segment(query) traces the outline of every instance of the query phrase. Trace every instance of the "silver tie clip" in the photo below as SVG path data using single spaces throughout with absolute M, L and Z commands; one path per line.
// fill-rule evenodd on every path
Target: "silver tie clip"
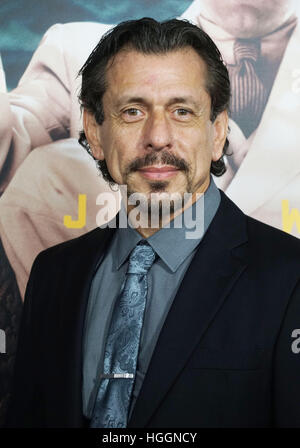
M 130 373 L 114 373 L 110 374 L 101 374 L 101 378 L 134 378 L 134 374 Z

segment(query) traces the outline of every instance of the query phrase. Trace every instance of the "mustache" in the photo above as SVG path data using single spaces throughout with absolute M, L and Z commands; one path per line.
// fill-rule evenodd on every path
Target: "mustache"
M 189 166 L 187 162 L 183 159 L 181 159 L 166 151 L 159 154 L 155 153 L 151 153 L 141 158 L 137 158 L 130 163 L 127 169 L 127 174 L 138 170 L 142 168 L 147 166 L 151 166 L 155 164 L 160 163 L 173 166 L 181 170 L 188 172 Z

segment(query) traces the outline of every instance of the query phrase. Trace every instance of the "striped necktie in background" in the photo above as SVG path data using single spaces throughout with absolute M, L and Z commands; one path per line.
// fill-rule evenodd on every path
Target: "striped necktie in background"
M 243 39 L 237 39 L 234 43 L 234 54 L 236 62 L 236 66 L 228 66 L 229 76 L 230 76 L 232 93 L 230 109 L 231 111 L 231 117 L 239 126 L 242 130 L 246 138 L 256 129 L 260 121 L 268 98 L 267 91 L 255 70 L 256 65 L 260 52 L 260 40 L 256 39 L 247 40 Z

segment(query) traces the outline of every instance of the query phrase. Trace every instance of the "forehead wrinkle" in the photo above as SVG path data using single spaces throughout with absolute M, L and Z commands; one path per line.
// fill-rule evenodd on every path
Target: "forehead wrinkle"
M 134 103 L 132 104 L 142 104 L 148 106 L 150 105 L 151 100 L 144 97 L 136 96 L 125 95 L 120 98 L 114 102 L 114 106 L 117 107 L 121 107 L 122 105 Z M 203 107 L 203 104 L 195 100 L 192 96 L 188 95 L 186 96 L 177 96 L 171 97 L 168 101 L 167 99 L 166 106 L 168 107 L 178 103 L 183 104 L 189 105 L 190 104 L 197 108 L 199 108 Z
M 146 98 L 142 97 L 133 96 L 125 95 L 118 99 L 115 103 L 117 106 L 120 105 L 127 103 L 143 103 L 148 104 L 149 102 Z M 194 105 L 198 105 L 198 103 L 191 97 L 186 96 L 188 97 L 173 97 L 167 101 L 166 105 L 168 106 L 177 103 L 193 103 Z
M 150 93 L 150 95 L 145 95 L 144 92 L 136 91 L 134 79 L 132 79 L 125 74 L 125 80 L 123 73 L 125 67 L 128 74 L 129 67 L 133 64 L 133 69 L 137 67 L 132 62 L 132 54 L 137 53 L 126 50 L 116 54 L 113 63 L 110 67 L 107 74 L 109 80 L 110 88 L 106 90 L 106 97 L 109 92 L 109 95 L 112 106 L 119 107 L 123 104 L 130 102 L 149 105 L 152 101 L 154 96 Z M 179 51 L 183 53 L 191 53 L 196 55 L 200 70 L 203 76 L 203 83 L 197 91 L 201 90 L 200 98 L 190 98 L 194 95 L 189 95 L 189 92 L 180 92 L 179 96 L 175 90 L 173 95 L 170 89 L 170 94 L 175 97 L 164 100 L 170 104 L 177 102 L 187 103 L 190 101 L 195 107 L 202 107 L 206 102 L 205 93 L 209 96 L 209 91 L 207 87 L 207 69 L 206 64 L 198 54 L 194 50 L 188 49 Z M 141 83 L 147 88 L 151 86 L 160 73 L 155 74 L 151 73 L 145 73 L 145 78 L 141 76 Z M 167 57 L 177 52 L 171 52 L 164 55 L 150 55 L 138 54 L 139 57 L 150 58 L 155 58 L 159 57 L 163 60 Z M 120 99 L 118 97 L 122 92 L 116 88 L 116 78 L 118 78 L 120 82 L 118 84 L 123 91 L 129 90 L 133 89 L 131 93 L 127 92 L 127 95 L 122 95 Z M 124 63 L 126 63 L 130 54 L 130 66 L 124 67 Z M 174 70 L 174 81 L 176 86 L 176 78 L 177 74 Z M 143 72 L 145 68 L 142 64 L 141 71 Z M 182 84 L 186 84 L 184 80 Z
M 144 53 L 127 47 L 123 48 L 109 60 L 106 69 L 106 75 L 110 75 L 114 69 L 117 73 L 122 69 L 122 65 L 128 63 L 129 60 L 132 66 L 136 68 L 135 62 L 135 58 L 138 57 L 144 58 L 149 60 L 158 58 L 162 61 L 168 60 L 168 57 L 179 54 L 188 55 L 190 54 L 196 56 L 199 64 L 201 65 L 200 71 L 204 70 L 205 75 L 206 73 L 206 64 L 202 57 L 191 47 L 187 46 L 188 47 L 179 48 L 175 50 L 171 50 L 164 53 Z M 148 80 L 144 80 L 146 84 L 150 84 L 156 81 L 156 79 L 159 74 L 147 73 Z M 143 72 L 144 67 L 140 68 Z

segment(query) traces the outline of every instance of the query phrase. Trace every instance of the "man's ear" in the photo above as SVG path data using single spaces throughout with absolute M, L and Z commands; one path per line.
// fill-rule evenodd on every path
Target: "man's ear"
M 215 161 L 219 160 L 223 153 L 223 149 L 226 139 L 228 131 L 228 112 L 225 110 L 218 114 L 213 123 L 214 133 L 213 145 L 212 156 L 212 160 Z
M 101 143 L 100 130 L 100 126 L 96 121 L 94 115 L 85 109 L 84 108 L 83 115 L 83 123 L 84 131 L 92 153 L 95 159 L 102 160 L 104 159 L 104 156 Z

